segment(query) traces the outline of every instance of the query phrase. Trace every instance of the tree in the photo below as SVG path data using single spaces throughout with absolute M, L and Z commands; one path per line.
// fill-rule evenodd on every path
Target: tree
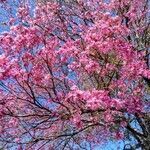
M 10 30 L 1 34 L 0 41 L 1 52 L 0 59 L 0 134 L 1 147 L 9 149 L 13 147 L 20 149 L 87 149 L 91 146 L 99 144 L 110 138 L 121 139 L 131 135 L 136 141 L 136 148 L 140 147 L 144 150 L 149 150 L 150 129 L 149 122 L 149 81 L 150 77 L 149 64 L 149 15 L 149 0 L 114 0 L 107 2 L 100 0 L 77 0 L 73 1 L 47 1 L 38 2 L 34 10 L 34 16 L 31 5 L 25 1 L 19 5 L 16 16 L 11 16 L 7 24 L 10 28 Z M 1 5 L 10 10 L 9 3 L 4 1 Z M 138 128 L 133 125 L 138 123 Z M 132 149 L 135 147 L 131 145 Z

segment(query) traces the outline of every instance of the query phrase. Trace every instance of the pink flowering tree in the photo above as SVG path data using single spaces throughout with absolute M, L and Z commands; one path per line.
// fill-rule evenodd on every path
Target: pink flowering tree
M 37 1 L 35 8 L 32 8 L 30 2 L 24 1 L 17 6 L 16 12 L 16 16 L 11 15 L 12 11 L 8 2 L 3 0 L 2 5 L 7 11 L 10 17 L 7 23 L 10 31 L 1 33 L 0 40 L 0 139 L 1 147 L 5 149 L 10 149 L 14 147 L 20 150 L 25 149 L 37 149 L 86 149 L 102 143 L 111 138 L 118 140 L 126 137 L 131 136 L 136 140 L 135 148 L 140 147 L 145 150 L 149 150 L 150 135 L 149 98 L 150 75 L 149 64 L 149 37 L 150 33 L 149 20 L 149 0 L 111 0 L 107 2 L 100 0 L 52 1 Z M 138 127 L 134 127 L 136 123 Z

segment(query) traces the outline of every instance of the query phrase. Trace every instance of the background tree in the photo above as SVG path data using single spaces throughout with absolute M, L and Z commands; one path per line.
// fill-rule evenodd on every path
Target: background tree
M 131 145 L 132 149 L 140 147 L 145 150 L 149 150 L 150 129 L 149 124 L 149 78 L 150 78 L 149 65 L 149 0 L 143 0 L 139 1 L 135 0 L 114 0 L 107 2 L 100 0 L 77 0 L 75 1 L 38 1 L 34 9 L 33 4 L 26 1 L 19 2 L 15 1 L 14 5 L 17 5 L 16 16 L 11 15 L 14 11 L 11 3 L 3 0 L 2 5 L 9 14 L 9 20 L 6 24 L 9 26 L 10 30 L 1 34 L 0 41 L 1 50 L 0 61 L 0 84 L 1 88 L 0 101 L 0 139 L 3 148 L 11 149 L 13 147 L 20 149 L 87 149 L 93 146 L 105 141 L 110 138 L 121 139 L 132 136 L 136 141 L 135 145 Z

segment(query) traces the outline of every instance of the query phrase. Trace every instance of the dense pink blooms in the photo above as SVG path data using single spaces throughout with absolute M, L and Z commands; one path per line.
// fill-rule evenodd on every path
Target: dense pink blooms
M 150 71 L 146 64 L 145 54 L 139 50 L 142 45 L 136 38 L 140 37 L 146 29 L 146 23 L 138 23 L 137 19 L 143 19 L 148 10 L 143 10 L 144 5 L 142 0 L 140 2 L 136 0 L 111 0 L 108 4 L 100 0 L 87 0 L 89 1 L 80 0 L 73 4 L 68 3 L 61 6 L 60 4 L 48 2 L 44 4 L 38 4 L 35 9 L 33 17 L 30 13 L 30 9 L 29 4 L 19 7 L 17 11 L 17 19 L 22 21 L 18 23 L 13 23 L 16 21 L 13 17 L 9 19 L 10 31 L 1 34 L 0 39 L 0 47 L 2 51 L 0 55 L 0 124 L 0 128 L 1 138 L 9 139 L 9 137 L 17 143 L 25 143 L 28 148 L 36 143 L 34 149 L 41 147 L 44 140 L 53 147 L 57 146 L 54 140 L 64 140 L 65 136 L 68 141 L 75 136 L 75 142 L 80 143 L 84 140 L 100 143 L 101 133 L 106 138 L 111 135 L 117 139 L 121 139 L 123 134 L 120 128 L 127 125 L 128 121 L 125 114 L 139 114 L 143 113 L 145 104 L 143 100 L 146 91 L 145 84 L 143 77 L 150 79 Z M 37 140 L 42 141 L 40 144 Z M 144 49 L 146 50 L 146 43 Z

